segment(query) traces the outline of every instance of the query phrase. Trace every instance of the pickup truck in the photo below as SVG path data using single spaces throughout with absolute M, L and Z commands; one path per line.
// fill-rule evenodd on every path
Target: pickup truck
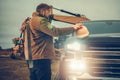
M 87 37 L 83 38 L 78 38 L 73 35 L 69 35 L 69 37 L 62 37 L 67 39 L 59 39 L 60 41 L 58 41 L 58 46 L 59 46 L 64 49 L 63 50 L 61 57 L 60 64 L 60 68 L 58 74 L 59 79 L 64 80 L 120 80 L 120 20 L 102 20 L 98 21 L 95 21 L 83 22 L 84 25 L 87 26 L 90 33 L 91 34 Z M 65 40 L 63 41 L 61 40 Z

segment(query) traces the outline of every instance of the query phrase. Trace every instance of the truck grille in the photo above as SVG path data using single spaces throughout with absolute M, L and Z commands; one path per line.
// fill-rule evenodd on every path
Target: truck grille
M 103 77 L 120 78 L 120 51 L 119 51 L 120 49 L 118 48 L 112 47 L 114 48 L 108 48 L 110 47 L 106 48 L 101 47 L 103 48 L 93 47 L 92 48 L 91 50 L 89 47 L 89 51 L 85 51 L 84 50 L 83 55 L 87 61 L 87 65 L 89 66 L 88 68 L 88 72 L 91 76 L 98 77 Z

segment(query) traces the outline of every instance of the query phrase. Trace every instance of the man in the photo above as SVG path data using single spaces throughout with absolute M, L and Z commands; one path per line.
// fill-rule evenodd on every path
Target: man
M 55 51 L 53 41 L 53 37 L 56 37 L 69 34 L 74 32 L 77 31 L 77 30 L 82 28 L 82 24 L 77 24 L 72 27 L 60 28 L 56 28 L 56 27 L 51 25 L 51 21 L 50 16 L 53 15 L 52 8 L 53 7 L 46 4 L 42 3 L 43 4 L 38 5 L 36 9 L 36 11 L 33 15 L 33 16 L 30 20 L 30 30 L 31 44 L 32 58 L 33 64 L 33 68 L 30 69 L 30 80 L 51 80 L 51 60 L 55 58 Z M 25 52 L 25 56 L 27 61 L 29 59 L 27 53 L 26 55 L 26 51 Z M 25 42 L 25 47 L 26 45 L 26 40 Z M 26 46 L 25 49 L 26 50 Z

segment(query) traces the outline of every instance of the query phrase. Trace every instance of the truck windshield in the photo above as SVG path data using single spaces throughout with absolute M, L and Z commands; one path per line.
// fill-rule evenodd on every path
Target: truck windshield
M 90 34 L 98 34 L 111 33 L 120 33 L 120 20 L 104 20 L 102 21 L 95 21 L 83 22 L 83 23 L 88 29 L 89 30 Z

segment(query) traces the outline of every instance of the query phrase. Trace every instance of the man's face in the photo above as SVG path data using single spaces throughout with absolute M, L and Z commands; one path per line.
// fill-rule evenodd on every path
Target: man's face
M 52 8 L 50 9 L 48 9 L 44 11 L 43 15 L 47 17 L 48 17 L 53 14 Z

